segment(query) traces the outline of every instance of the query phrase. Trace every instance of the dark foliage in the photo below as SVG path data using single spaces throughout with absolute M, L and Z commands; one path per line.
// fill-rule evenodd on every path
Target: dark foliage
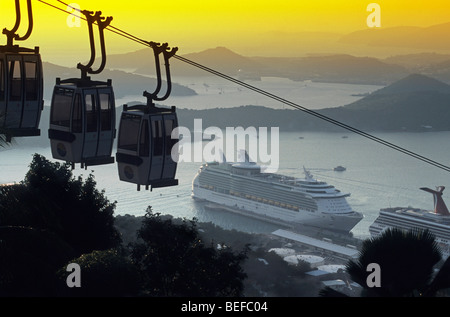
M 391 229 L 384 232 L 382 236 L 364 241 L 359 258 L 357 262 L 351 261 L 347 264 L 347 271 L 351 276 L 354 281 L 363 286 L 368 296 L 407 296 L 423 293 L 430 281 L 433 271 L 434 266 L 441 260 L 441 255 L 433 236 L 429 231 L 405 231 L 398 229 Z M 381 287 L 367 288 L 366 279 L 369 273 L 366 268 L 371 263 L 376 263 L 380 265 L 382 277 Z
M 357 261 L 348 261 L 346 269 L 351 279 L 363 287 L 362 296 L 400 297 L 409 296 L 435 296 L 438 290 L 450 287 L 450 263 L 448 259 L 441 268 L 438 274 L 434 277 L 434 269 L 441 259 L 441 253 L 436 243 L 434 235 L 427 230 L 404 230 L 393 228 L 383 232 L 381 236 L 365 240 Z M 380 287 L 368 287 L 367 278 L 371 272 L 366 269 L 370 263 L 377 263 L 380 268 Z M 339 296 L 338 292 L 328 288 L 321 291 L 321 296 Z
M 141 290 L 141 278 L 136 266 L 131 261 L 128 257 L 116 250 L 112 250 L 94 251 L 71 260 L 61 269 L 57 273 L 59 279 L 60 295 L 65 296 L 88 297 L 122 297 L 137 296 Z M 66 270 L 68 263 L 75 263 L 80 266 L 81 276 L 81 287 L 76 287 L 70 288 L 66 286 L 66 280 L 69 274 Z
M 47 231 L 25 227 L 4 226 L 0 228 L 0 296 L 10 296 L 14 297 L 19 296 L 52 296 L 56 294 L 57 290 L 57 281 L 54 273 L 67 261 L 75 256 L 74 250 L 56 235 Z
M 49 161 L 43 156 L 35 154 L 29 170 L 21 184 L 0 188 L 0 223 L 15 226 L 25 226 L 47 230 L 56 234 L 70 245 L 79 255 L 96 250 L 102 250 L 120 246 L 121 239 L 114 225 L 114 215 L 115 204 L 108 201 L 103 192 L 99 192 L 96 188 L 96 182 L 91 174 L 85 181 L 80 177 L 74 179 L 70 167 L 66 164 L 54 163 Z
M 138 234 L 140 241 L 132 244 L 131 258 L 141 271 L 144 278 L 147 295 L 154 296 L 241 296 L 243 289 L 243 281 L 246 276 L 242 269 L 240 264 L 246 257 L 246 249 L 237 255 L 228 248 L 217 249 L 212 246 L 206 246 L 201 239 L 197 230 L 195 220 L 189 221 L 184 221 L 180 224 L 174 224 L 171 218 L 164 218 L 157 214 L 153 214 L 149 207 Z
M 108 249 L 120 246 L 120 237 L 114 225 L 113 215 L 115 204 L 108 201 L 104 195 L 95 188 L 96 183 L 91 175 L 85 182 L 81 178 L 75 179 L 68 165 L 50 162 L 42 156 L 35 154 L 29 170 L 23 182 L 17 185 L 0 187 L 0 296 L 53 296 L 58 294 L 55 272 L 71 259 L 92 251 Z

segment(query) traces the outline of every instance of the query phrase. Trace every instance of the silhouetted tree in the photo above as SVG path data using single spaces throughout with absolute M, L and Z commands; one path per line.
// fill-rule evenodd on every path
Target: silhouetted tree
M 357 261 L 350 260 L 345 267 L 352 280 L 364 287 L 361 296 L 378 296 L 389 297 L 412 296 L 434 296 L 439 289 L 450 287 L 450 264 L 449 259 L 445 262 L 440 271 L 433 279 L 434 266 L 440 261 L 442 257 L 433 234 L 428 231 L 414 230 L 407 231 L 395 228 L 384 231 L 379 237 L 368 239 L 364 241 Z M 369 287 L 366 280 L 371 272 L 366 269 L 371 262 L 379 265 L 381 272 L 380 279 L 381 283 L 380 287 Z M 335 296 L 342 294 L 328 288 L 321 291 L 321 296 Z
M 246 257 L 246 249 L 236 255 L 230 248 L 217 249 L 212 246 L 206 246 L 199 236 L 195 220 L 189 221 L 183 220 L 181 224 L 174 224 L 171 218 L 165 218 L 153 213 L 149 207 L 138 234 L 139 241 L 131 245 L 131 258 L 141 271 L 144 279 L 146 294 L 152 296 L 241 296 L 243 289 L 243 280 L 247 277 L 240 265 Z
M 122 297 L 137 296 L 141 290 L 141 281 L 139 273 L 136 267 L 127 256 L 115 249 L 110 250 L 94 251 L 88 254 L 83 255 L 66 263 L 63 268 L 58 271 L 58 275 L 61 289 L 60 295 L 65 296 L 98 297 Z M 75 263 L 79 265 L 81 274 L 80 279 L 81 283 L 81 287 L 67 287 L 66 280 L 70 273 L 66 270 L 68 263 Z
M 23 181 L 16 185 L 0 188 L 0 223 L 17 226 L 25 226 L 47 230 L 53 232 L 68 243 L 79 255 L 96 250 L 103 250 L 117 247 L 121 242 L 119 233 L 114 226 L 114 216 L 115 202 L 111 203 L 104 195 L 104 191 L 97 190 L 93 175 L 89 175 L 85 182 L 81 176 L 75 179 L 69 165 L 51 162 L 39 154 L 35 154 L 31 163 L 30 168 Z
M 95 182 L 91 174 L 85 182 L 81 177 L 74 178 L 69 165 L 50 162 L 42 156 L 35 154 L 29 170 L 23 182 L 15 185 L 0 187 L 0 296 L 49 296 L 58 294 L 56 271 L 69 260 L 94 250 L 105 250 L 120 246 L 120 236 L 114 225 L 113 215 L 115 204 L 108 201 L 102 192 L 97 191 Z
M 43 230 L 26 227 L 6 226 L 0 226 L 0 296 L 16 297 L 17 296 L 54 296 L 57 292 L 57 281 L 55 273 L 64 263 L 75 256 L 75 251 L 65 242 L 53 233 Z

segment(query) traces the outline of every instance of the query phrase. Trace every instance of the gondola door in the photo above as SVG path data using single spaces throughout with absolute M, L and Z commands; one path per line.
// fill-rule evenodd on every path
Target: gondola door
M 172 139 L 172 134 L 174 130 L 178 125 L 177 117 L 174 113 L 172 114 L 164 114 L 164 136 L 165 140 L 164 145 L 165 146 L 164 153 L 164 163 L 163 168 L 162 179 L 167 180 L 174 180 L 175 178 L 176 171 L 178 159 L 178 149 L 173 149 L 173 147 L 178 141 L 178 135 L 174 135 L 174 139 Z
M 82 157 L 82 159 L 87 159 L 92 158 L 96 156 L 98 144 L 99 136 L 99 119 L 98 98 L 97 89 L 87 89 L 83 91 L 84 109 L 85 126 L 84 143 Z
M 98 95 L 100 118 L 99 117 L 100 125 L 99 138 L 98 143 L 97 156 L 111 156 L 112 149 L 115 136 L 115 108 L 114 97 L 112 89 L 108 88 L 97 88 Z
M 150 185 L 149 180 L 150 164 L 151 160 L 150 151 L 150 141 L 149 143 L 150 136 L 150 132 L 149 121 L 150 120 L 146 119 L 141 120 L 139 137 L 138 152 L 138 156 L 142 162 L 137 168 L 137 177 L 138 179 L 137 184 L 146 185 Z
M 6 118 L 5 127 L 8 129 L 16 129 L 20 128 L 21 124 L 22 113 L 23 105 L 23 82 L 22 57 L 19 55 L 7 55 L 7 66 L 9 87 L 7 87 L 6 102 Z
M 150 117 L 151 121 L 150 123 L 151 125 L 151 141 L 150 139 L 152 157 L 151 155 L 151 163 L 149 179 L 150 183 L 155 181 L 159 181 L 162 177 L 164 158 L 164 138 L 163 115 L 154 115 Z
M 37 129 L 39 125 L 41 111 L 43 106 L 42 93 L 43 85 L 41 81 L 42 80 L 41 73 L 41 64 L 39 55 L 23 55 L 24 81 L 24 90 L 25 92 L 23 100 L 24 104 L 21 128 L 33 129 Z

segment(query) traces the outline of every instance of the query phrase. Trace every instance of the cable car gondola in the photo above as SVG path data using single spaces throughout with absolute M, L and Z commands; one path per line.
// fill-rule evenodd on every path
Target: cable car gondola
M 137 184 L 137 189 L 140 190 L 140 186 L 144 185 L 146 189 L 179 185 L 175 177 L 178 158 L 178 150 L 173 148 L 178 138 L 172 138 L 172 131 L 179 126 L 175 107 L 168 108 L 155 106 L 153 100 L 165 100 L 171 92 L 171 85 L 169 65 L 168 59 L 175 54 L 178 48 L 168 49 L 167 44 L 160 45 L 153 42 L 149 42 L 154 51 L 157 71 L 157 87 L 153 93 L 144 92 L 144 96 L 147 97 L 147 104 L 136 105 L 132 106 L 125 105 L 120 120 L 116 158 L 120 180 Z M 165 61 L 167 81 L 167 93 L 162 97 L 158 97 L 161 87 L 161 76 L 159 58 L 159 53 L 163 53 Z
M 81 70 L 81 78 L 75 78 L 63 80 L 57 78 L 52 97 L 49 136 L 53 158 L 71 162 L 73 167 L 77 163 L 81 163 L 82 168 L 87 166 L 114 163 L 114 158 L 111 154 L 116 132 L 115 123 L 115 99 L 111 79 L 105 82 L 92 80 L 87 74 L 98 74 L 103 70 L 106 61 L 103 29 L 107 27 L 113 18 L 109 17 L 104 20 L 99 10 L 95 15 L 88 11 L 81 11 L 87 17 L 91 47 L 91 59 L 87 65 L 78 64 L 77 68 Z M 95 72 L 91 67 L 95 59 L 95 51 L 93 43 L 93 36 L 92 25 L 95 21 L 98 24 L 102 54 L 102 64 Z
M 19 0 L 15 0 L 16 14 L 16 21 L 14 27 L 10 30 L 4 29 L 3 32 L 7 37 L 7 44 L 4 46 L 0 46 L 0 129 L 6 136 L 6 140 L 10 141 L 11 137 L 32 136 L 39 136 L 40 132 L 39 125 L 41 113 L 43 109 L 43 75 L 41 58 L 38 46 L 33 49 L 21 47 L 12 43 L 14 39 L 20 41 L 26 40 L 31 35 L 33 24 L 31 0 L 27 0 L 28 16 L 29 23 L 27 32 L 22 38 L 16 33 L 20 24 L 21 17 Z

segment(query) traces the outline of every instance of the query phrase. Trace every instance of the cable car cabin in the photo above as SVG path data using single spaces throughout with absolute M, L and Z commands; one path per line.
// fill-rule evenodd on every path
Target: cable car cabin
M 172 132 L 178 125 L 175 107 L 169 109 L 143 106 L 134 106 L 128 107 L 125 104 L 120 123 L 116 158 L 120 180 L 137 184 L 138 191 L 141 185 L 153 188 L 172 186 L 178 185 L 178 181 L 175 177 L 178 158 L 178 151 L 174 151 L 174 159 L 172 156 L 172 149 L 177 140 L 171 138 Z
M 114 163 L 114 158 L 111 154 L 116 132 L 115 125 L 115 101 L 111 81 L 101 82 L 86 80 L 69 80 L 61 81 L 57 78 L 53 94 L 51 105 L 49 136 L 53 158 L 71 162 L 73 168 L 75 163 L 81 163 L 82 168 L 87 166 Z
M 39 125 L 41 113 L 43 109 L 43 78 L 42 63 L 38 48 L 32 49 L 20 48 L 16 46 L 9 47 L 5 46 L 0 46 L 0 129 L 4 130 L 8 136 L 36 136 L 40 135 Z

